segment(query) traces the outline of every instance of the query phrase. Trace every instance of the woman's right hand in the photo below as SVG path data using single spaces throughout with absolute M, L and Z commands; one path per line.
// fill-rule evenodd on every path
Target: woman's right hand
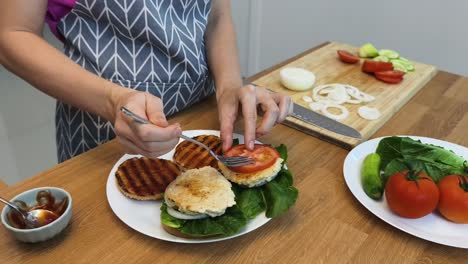
M 115 104 L 115 116 L 114 127 L 118 142 L 122 145 L 126 152 L 130 154 L 140 154 L 147 157 L 156 158 L 168 152 L 174 148 L 178 142 L 181 131 L 180 124 L 175 124 L 169 125 L 164 114 L 163 105 L 161 99 L 148 93 L 131 90 L 118 96 Z M 121 112 L 120 109 L 123 106 L 136 114 L 149 120 L 153 124 L 142 124 L 135 121 Z

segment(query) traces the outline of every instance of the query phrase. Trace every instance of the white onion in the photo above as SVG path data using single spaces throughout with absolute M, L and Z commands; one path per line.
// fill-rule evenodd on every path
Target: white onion
M 302 91 L 307 90 L 313 87 L 316 78 L 314 74 L 307 70 L 300 68 L 285 68 L 280 71 L 280 78 L 281 82 L 286 88 L 297 91 Z
M 369 120 L 374 120 L 378 119 L 381 115 L 380 111 L 376 108 L 374 108 L 366 106 L 360 106 L 358 110 L 358 114 L 363 118 Z
M 176 218 L 186 220 L 192 220 L 206 218 L 209 216 L 205 214 L 203 214 L 190 215 L 182 213 L 168 206 L 167 205 L 167 210 L 168 214 Z
M 314 101 L 313 100 L 311 97 L 310 97 L 306 95 L 304 95 L 303 97 L 302 95 L 302 100 L 309 103 Z
M 325 105 L 324 103 L 320 102 L 314 102 L 309 104 L 309 108 L 314 111 L 321 111 L 322 109 Z
M 325 104 L 325 105 L 321 110 L 324 115 L 330 118 L 337 120 L 341 120 L 346 118 L 349 116 L 349 112 L 347 108 L 341 105 L 337 104 Z M 328 109 L 329 108 L 336 108 L 340 110 L 341 112 L 341 114 L 334 114 L 329 112 Z

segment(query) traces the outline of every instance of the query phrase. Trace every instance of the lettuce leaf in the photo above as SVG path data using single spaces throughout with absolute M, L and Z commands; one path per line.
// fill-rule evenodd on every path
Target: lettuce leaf
M 233 184 L 233 188 L 236 195 L 236 204 L 246 217 L 249 220 L 254 218 L 266 209 L 266 205 L 264 199 L 262 190 L 258 188 L 244 188 Z
M 167 213 L 167 207 L 166 203 L 163 203 L 160 209 L 161 211 L 161 222 L 165 225 L 174 228 L 178 228 L 182 227 L 185 222 L 185 220 L 179 219 L 174 217 Z
M 282 214 L 288 210 L 296 202 L 298 195 L 298 190 L 292 186 L 293 182 L 292 175 L 290 171 L 286 169 L 282 168 L 275 179 L 268 183 L 263 186 L 263 191 L 267 207 L 266 212 L 266 216 L 270 218 L 276 217 Z
M 186 222 L 179 230 L 183 233 L 188 234 L 194 236 L 199 236 L 201 237 L 206 236 L 219 235 L 228 236 L 233 235 L 239 232 L 247 223 L 247 219 L 239 208 L 235 204 L 235 206 L 228 208 L 224 214 L 220 216 L 212 218 L 210 217 L 202 219 L 192 220 Z
M 380 156 L 382 161 L 381 166 L 381 170 L 383 170 L 383 180 L 385 181 L 394 173 L 406 170 L 414 170 L 424 172 L 437 182 L 446 175 L 455 174 L 464 174 L 468 163 L 461 157 L 456 154 L 451 150 L 447 150 L 441 147 L 429 144 L 425 144 L 418 140 L 414 140 L 407 137 L 387 137 L 380 141 L 376 151 Z

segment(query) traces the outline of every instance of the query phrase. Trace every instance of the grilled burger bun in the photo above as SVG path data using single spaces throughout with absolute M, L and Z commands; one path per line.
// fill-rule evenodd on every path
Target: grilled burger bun
M 167 213 L 175 218 L 185 220 L 192 220 L 219 216 L 225 213 L 226 209 L 236 204 L 235 199 L 235 195 L 231 188 L 231 183 L 227 180 L 215 169 L 208 166 L 198 169 L 191 169 L 184 172 L 168 185 L 164 194 L 164 199 L 167 206 Z M 163 224 L 163 227 L 170 233 L 178 236 L 182 236 L 177 229 Z
M 153 159 L 145 157 L 129 159 L 120 164 L 115 174 L 118 189 L 127 197 L 138 200 L 157 200 L 162 199 L 165 189 L 180 173 L 178 166 L 173 161 L 162 159 Z
M 219 169 L 226 178 L 232 182 L 236 183 L 240 185 L 245 186 L 250 188 L 260 186 L 274 179 L 277 175 L 280 170 L 281 170 L 282 166 L 283 159 L 277 158 L 274 164 L 268 168 L 255 172 L 247 173 L 243 173 L 235 172 L 231 170 L 222 163 L 218 162 Z
M 196 144 L 189 141 L 185 140 L 176 147 L 173 159 L 179 166 L 186 170 L 190 169 L 201 168 L 207 166 L 215 167 L 217 170 L 218 166 L 217 161 L 211 156 L 209 152 L 202 147 Z M 208 146 L 215 154 L 220 155 L 222 152 L 222 144 L 220 139 L 218 136 L 210 135 L 200 135 L 192 138 Z

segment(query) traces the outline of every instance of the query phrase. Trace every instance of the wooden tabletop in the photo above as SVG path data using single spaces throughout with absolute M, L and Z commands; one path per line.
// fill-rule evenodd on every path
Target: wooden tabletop
M 41 186 L 54 186 L 64 188 L 70 192 L 74 201 L 73 221 L 61 235 L 47 242 L 35 244 L 18 243 L 4 228 L 0 228 L 0 263 L 230 263 L 466 263 L 467 250 L 432 243 L 410 235 L 393 227 L 376 217 L 359 203 L 346 186 L 342 173 L 343 162 L 349 151 L 282 125 L 277 125 L 270 134 L 260 139 L 262 142 L 277 145 L 281 143 L 287 145 L 289 152 L 288 166 L 294 175 L 295 185 L 299 190 L 299 197 L 295 206 L 282 216 L 272 220 L 257 230 L 237 238 L 209 244 L 179 244 L 158 240 L 136 232 L 118 219 L 110 209 L 106 196 L 106 181 L 112 167 L 124 153 L 116 141 L 112 141 L 15 185 L 0 189 L 0 196 L 11 198 L 22 191 Z M 441 71 L 399 112 L 373 136 L 377 137 L 391 135 L 414 135 L 432 137 L 468 146 L 468 78 Z M 210 98 L 171 118 L 172 122 L 181 122 L 183 129 L 219 129 L 215 99 Z M 253 77 L 254 79 L 274 69 L 278 65 Z

